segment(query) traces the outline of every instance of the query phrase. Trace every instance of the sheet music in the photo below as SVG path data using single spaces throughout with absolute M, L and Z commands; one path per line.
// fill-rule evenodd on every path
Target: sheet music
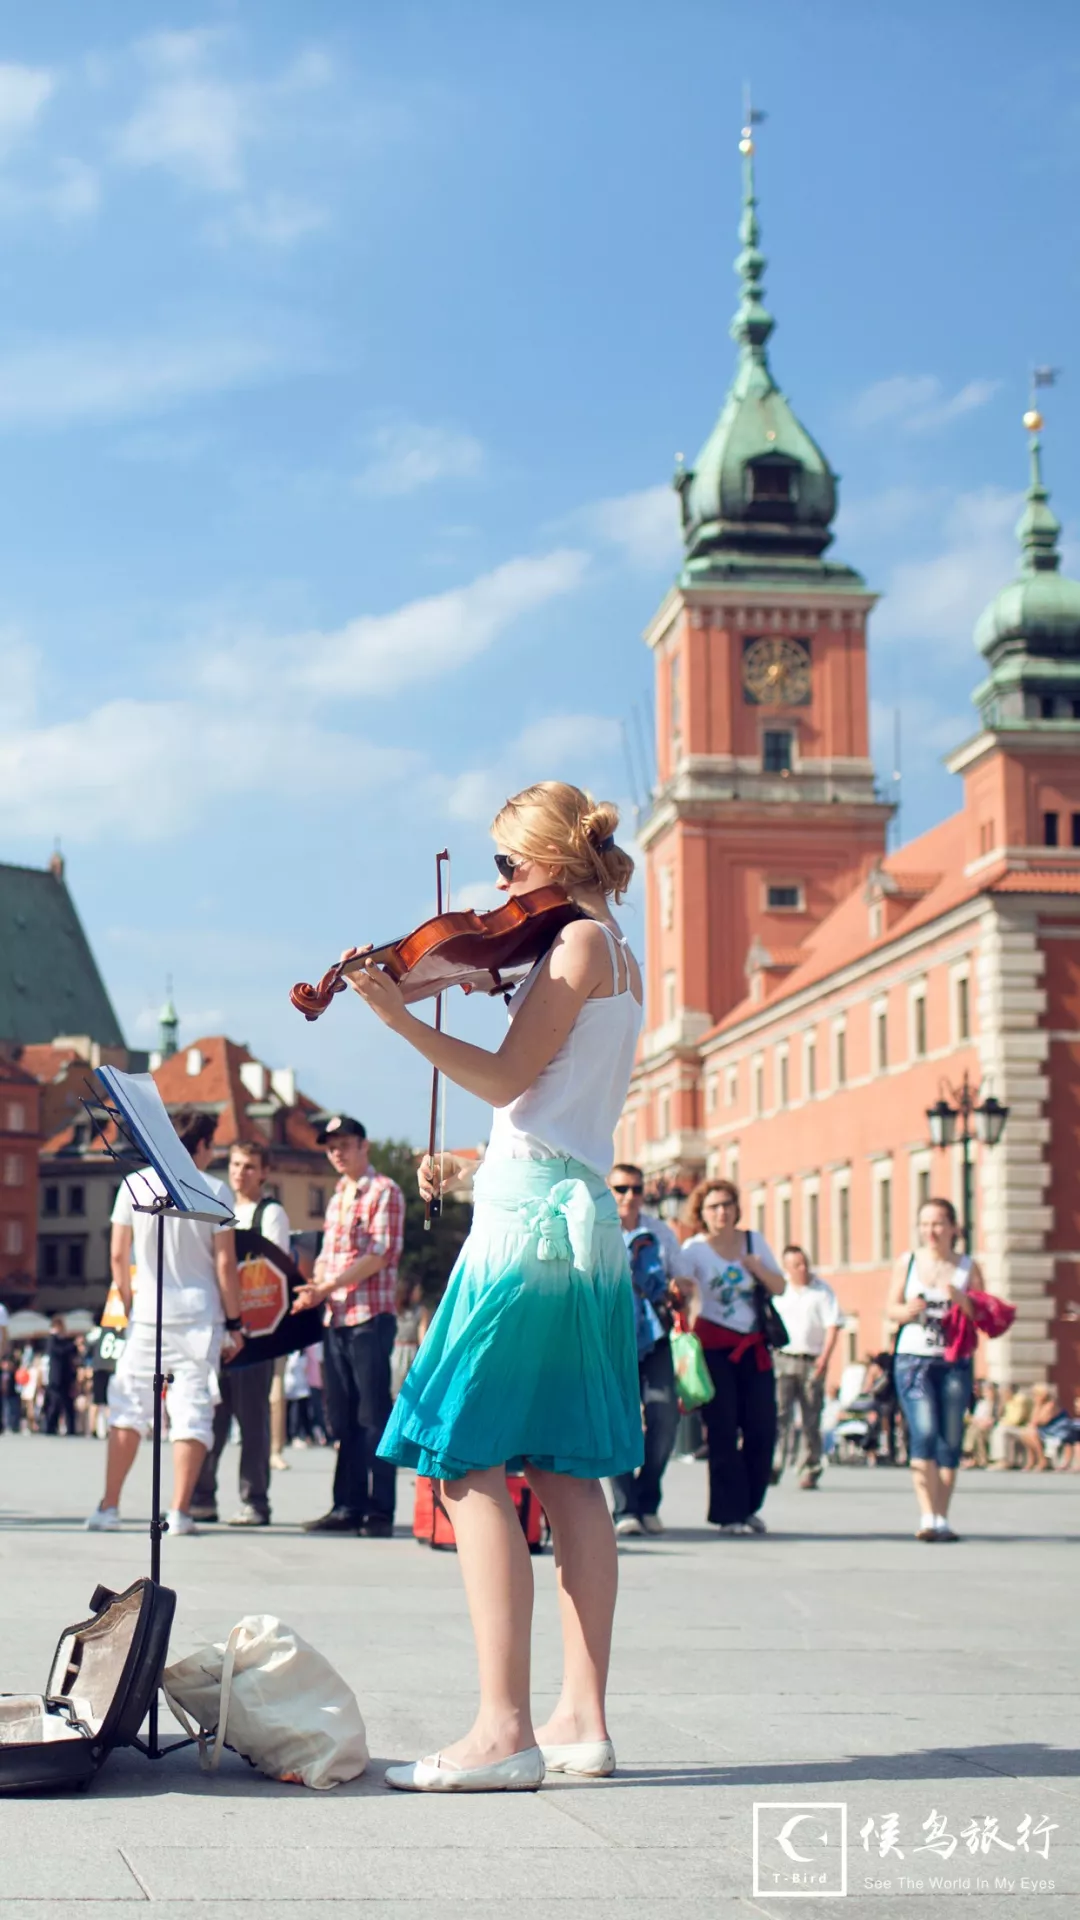
M 95 1070 L 95 1077 L 116 1109 L 132 1139 L 161 1178 L 172 1206 L 190 1217 L 199 1218 L 216 1226 L 231 1223 L 234 1217 L 207 1182 L 180 1141 L 151 1074 L 129 1074 L 107 1065 Z M 153 1195 L 134 1192 L 135 1203 L 145 1205 Z

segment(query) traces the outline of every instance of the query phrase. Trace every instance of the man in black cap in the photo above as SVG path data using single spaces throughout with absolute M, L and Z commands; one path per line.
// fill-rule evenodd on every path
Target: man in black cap
M 305 1531 L 359 1533 L 369 1537 L 389 1537 L 393 1530 L 396 1472 L 375 1453 L 391 1411 L 390 1359 L 396 1328 L 395 1293 L 404 1233 L 405 1199 L 397 1183 L 371 1169 L 366 1129 L 351 1116 L 338 1114 L 326 1120 L 319 1139 L 339 1180 L 327 1210 L 324 1241 L 311 1282 L 297 1294 L 296 1307 L 327 1303 L 323 1366 L 326 1409 L 330 1430 L 338 1445 L 331 1511 L 305 1525 Z

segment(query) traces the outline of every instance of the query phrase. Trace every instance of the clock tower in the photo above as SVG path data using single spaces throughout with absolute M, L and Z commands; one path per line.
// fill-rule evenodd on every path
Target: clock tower
M 644 1038 L 620 1135 L 621 1151 L 655 1175 L 694 1175 L 704 1170 L 703 1099 L 697 1042 L 760 982 L 790 968 L 806 935 L 884 854 L 890 808 L 877 797 L 868 740 L 867 619 L 876 599 L 854 569 L 826 557 L 837 500 L 837 478 L 773 379 L 766 350 L 775 323 L 763 305 L 752 126 L 742 129 L 743 202 L 737 270 L 742 296 L 730 331 L 737 345 L 736 373 L 719 418 L 691 469 L 679 461 L 674 483 L 680 498 L 684 551 L 681 573 L 645 634 L 655 661 L 658 781 L 640 835 L 646 866 L 647 990 Z

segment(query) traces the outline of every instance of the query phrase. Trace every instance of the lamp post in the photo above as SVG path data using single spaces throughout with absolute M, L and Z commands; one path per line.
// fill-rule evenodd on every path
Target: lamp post
M 647 1205 L 652 1208 L 665 1220 L 670 1222 L 678 1217 L 687 1196 L 686 1191 L 677 1179 L 669 1179 L 661 1174 L 651 1183 L 645 1197 Z
M 963 1226 L 965 1250 L 969 1255 L 973 1248 L 971 1171 L 970 1145 L 973 1134 L 982 1144 L 992 1147 L 1000 1142 L 1008 1116 L 1008 1108 L 991 1095 L 981 1098 L 982 1086 L 972 1086 L 966 1069 L 960 1087 L 956 1088 L 942 1081 L 937 1102 L 926 1110 L 931 1142 L 934 1147 L 947 1148 L 960 1139 L 963 1163 Z

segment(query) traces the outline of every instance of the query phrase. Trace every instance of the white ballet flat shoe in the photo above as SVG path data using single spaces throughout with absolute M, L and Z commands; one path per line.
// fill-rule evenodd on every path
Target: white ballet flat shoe
M 384 1776 L 387 1785 L 398 1790 L 424 1792 L 534 1791 L 543 1784 L 545 1764 L 539 1747 L 534 1746 L 486 1766 L 464 1770 L 444 1765 L 439 1754 L 406 1765 L 389 1767 Z
M 609 1738 L 598 1741 L 542 1746 L 541 1751 L 546 1772 L 593 1778 L 606 1777 L 614 1774 L 616 1765 L 614 1748 Z

